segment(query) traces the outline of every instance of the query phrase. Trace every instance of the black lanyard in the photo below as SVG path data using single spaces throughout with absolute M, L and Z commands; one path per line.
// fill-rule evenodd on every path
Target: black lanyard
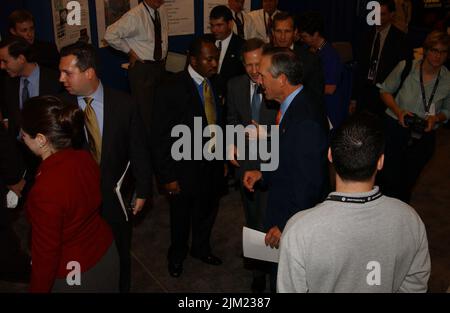
M 420 84 L 422 96 L 422 100 L 425 112 L 429 113 L 430 108 L 439 84 L 439 79 L 441 70 L 439 70 L 432 92 L 432 93 L 428 102 L 427 103 L 426 97 L 424 84 L 423 79 L 423 62 L 422 60 L 420 67 Z
M 378 191 L 377 193 L 371 196 L 365 197 L 351 197 L 336 195 L 329 195 L 326 200 L 333 201 L 349 203 L 353 203 L 364 204 L 375 200 L 381 197 L 382 195 L 381 191 Z
M 266 35 L 269 36 L 271 31 L 268 27 L 268 19 L 266 22 L 266 12 L 263 10 L 264 23 L 266 32 Z M 267 14 L 269 17 L 270 18 L 271 18 L 268 12 Z
M 154 19 L 150 11 L 150 10 L 144 0 L 144 6 L 148 12 L 151 19 L 153 23 L 153 25 L 156 25 L 156 18 L 157 20 L 156 10 L 154 10 L 155 17 Z

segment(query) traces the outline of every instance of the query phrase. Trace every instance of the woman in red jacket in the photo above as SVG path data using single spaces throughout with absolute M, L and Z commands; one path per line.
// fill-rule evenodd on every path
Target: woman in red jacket
M 28 217 L 32 227 L 32 270 L 30 292 L 118 292 L 119 270 L 118 256 L 110 228 L 100 216 L 99 208 L 101 201 L 99 168 L 88 151 L 73 149 L 81 145 L 84 129 L 84 114 L 77 106 L 65 104 L 56 97 L 46 96 L 29 99 L 25 105 L 22 114 L 22 138 L 31 151 L 41 158 L 42 162 L 37 172 L 35 184 L 29 194 L 26 205 Z

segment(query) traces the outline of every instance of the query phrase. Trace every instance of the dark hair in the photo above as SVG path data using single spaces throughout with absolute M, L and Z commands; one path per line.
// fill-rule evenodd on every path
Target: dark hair
M 195 37 L 193 41 L 190 44 L 188 49 L 188 53 L 189 57 L 193 57 L 197 58 L 200 57 L 201 53 L 202 46 L 205 44 L 210 43 L 214 45 L 215 45 L 215 40 L 213 35 L 211 34 L 207 34 L 197 37 Z
M 15 10 L 9 15 L 8 20 L 8 28 L 11 29 L 11 28 L 15 28 L 16 24 L 21 23 L 28 21 L 32 21 L 34 24 L 34 18 L 32 14 L 28 11 L 24 10 Z
M 424 42 L 423 46 L 425 51 L 429 51 L 431 49 L 436 45 L 441 44 L 444 46 L 448 49 L 450 40 L 450 36 L 445 32 L 435 30 L 428 34 Z
M 306 12 L 300 15 L 299 19 L 298 26 L 300 32 L 305 32 L 310 35 L 314 35 L 315 32 L 317 32 L 322 36 L 323 36 L 324 30 L 324 21 L 322 16 L 319 12 L 315 12 L 309 11 L 311 12 Z
M 296 28 L 296 20 L 295 16 L 288 12 L 282 11 L 280 12 L 279 12 L 273 17 L 272 28 L 273 29 L 275 29 L 276 25 L 276 23 L 280 21 L 284 21 L 290 19 L 292 20 L 294 31 Z
M 265 43 L 262 39 L 258 38 L 252 38 L 245 41 L 241 49 L 241 55 L 243 56 L 244 53 L 247 53 L 264 47 Z
M 223 5 L 218 5 L 213 8 L 210 13 L 210 19 L 218 19 L 222 18 L 227 22 L 233 20 L 233 16 L 231 11 L 227 6 Z
M 380 119 L 374 115 L 369 113 L 362 113 L 351 117 L 337 129 L 331 140 L 331 150 L 334 167 L 338 175 L 344 180 L 361 182 L 368 181 L 374 175 L 377 168 L 377 163 L 384 150 L 385 141 Z
M 35 60 L 33 49 L 31 45 L 24 39 L 20 37 L 14 36 L 8 36 L 8 37 L 0 42 L 0 49 L 7 47 L 9 55 L 16 59 L 21 55 L 23 55 L 27 61 L 28 62 L 34 62 L 34 58 Z
M 77 58 L 77 66 L 81 71 L 85 71 L 90 68 L 94 69 L 95 73 L 98 74 L 98 61 L 95 49 L 91 44 L 81 41 L 69 45 L 62 48 L 60 52 L 61 58 L 66 56 L 73 55 Z
M 285 74 L 289 83 L 294 86 L 302 83 L 303 79 L 303 65 L 299 57 L 289 48 L 273 47 L 268 46 L 263 52 L 263 55 L 271 57 L 271 67 L 269 71 L 272 75 L 272 77 L 276 78 L 280 76 L 281 74 Z
M 382 6 L 386 6 L 391 13 L 395 12 L 396 10 L 396 5 L 394 0 L 380 0 L 378 1 L 381 7 Z
M 84 114 L 80 108 L 74 104 L 69 104 L 54 96 L 41 96 L 31 98 L 25 102 L 21 115 L 22 119 L 22 128 L 31 138 L 35 138 L 38 133 L 43 134 L 49 141 L 55 150 L 60 150 L 72 147 L 77 148 L 81 148 L 84 134 Z

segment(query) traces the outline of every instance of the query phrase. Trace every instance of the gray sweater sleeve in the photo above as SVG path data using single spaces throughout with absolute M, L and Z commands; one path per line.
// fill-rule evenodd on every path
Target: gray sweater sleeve
M 427 283 L 430 275 L 431 267 L 430 255 L 429 255 L 427 235 L 423 223 L 420 223 L 420 240 L 417 252 L 415 256 L 412 261 L 411 265 L 407 274 L 405 278 L 400 287 L 398 292 L 419 293 L 425 293 L 427 290 Z
M 277 283 L 277 292 L 282 293 L 304 293 L 308 292 L 308 286 L 307 288 L 305 265 L 304 258 L 304 247 L 301 246 L 303 241 L 293 237 L 300 236 L 294 232 L 296 231 L 289 231 L 281 238 L 280 257 L 278 266 Z M 294 256 L 291 252 L 296 254 Z M 291 246 L 295 244 L 295 247 Z

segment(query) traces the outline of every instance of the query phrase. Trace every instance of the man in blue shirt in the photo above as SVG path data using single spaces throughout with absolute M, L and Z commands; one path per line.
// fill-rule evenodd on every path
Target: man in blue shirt
M 308 209 L 324 199 L 328 190 L 328 168 L 326 156 L 328 141 L 328 123 L 323 108 L 314 101 L 315 97 L 310 95 L 307 90 L 303 88 L 302 79 L 303 70 L 300 59 L 294 52 L 287 48 L 274 48 L 265 51 L 260 66 L 261 83 L 267 99 L 276 101 L 281 104 L 277 119 L 279 127 L 279 166 L 274 172 L 247 171 L 244 175 L 244 186 L 252 192 L 255 184 L 259 181 L 267 185 L 269 189 L 269 196 L 265 221 L 266 231 L 265 243 L 273 248 L 279 248 L 281 234 L 288 219 L 300 210 Z M 271 280 L 271 289 L 275 291 L 276 271 L 274 271 Z
M 0 96 L 0 108 L 4 119 L 3 124 L 8 129 L 8 133 L 15 138 L 20 139 L 20 133 L 21 122 L 20 113 L 26 100 L 32 97 L 43 95 L 53 95 L 58 93 L 61 89 L 61 85 L 58 80 L 58 72 L 40 65 L 35 60 L 31 44 L 24 39 L 19 37 L 10 37 L 0 42 L 0 68 L 7 73 L 0 82 L 0 88 L 3 92 Z M 27 185 L 23 193 L 24 199 L 34 180 L 36 170 L 40 161 L 20 140 L 17 143 L 23 157 L 27 169 L 25 178 Z
M 23 39 L 18 37 L 11 37 L 0 42 L 0 68 L 6 71 L 9 77 L 5 77 L 2 83 L 4 92 L 4 99 L 1 100 L 2 106 L 3 117 L 8 119 L 8 126 L 9 132 L 15 136 L 18 136 L 20 128 L 20 111 L 23 107 L 23 103 L 28 99 L 35 96 L 58 93 L 62 87 L 58 81 L 58 74 L 56 71 L 43 67 L 36 63 L 33 57 L 31 45 Z

